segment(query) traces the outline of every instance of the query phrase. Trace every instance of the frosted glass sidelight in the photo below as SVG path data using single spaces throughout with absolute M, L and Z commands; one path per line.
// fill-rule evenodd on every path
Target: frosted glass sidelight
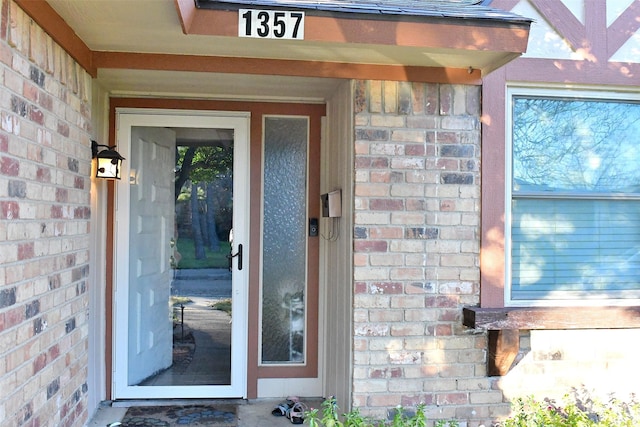
M 262 322 L 262 364 L 300 364 L 305 362 L 305 321 L 306 303 L 305 298 L 306 284 L 307 160 L 308 118 L 267 117 L 264 124 L 264 184 L 263 221 Z

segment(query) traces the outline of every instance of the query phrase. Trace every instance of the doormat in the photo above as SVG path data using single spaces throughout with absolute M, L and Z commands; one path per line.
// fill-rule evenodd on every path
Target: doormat
M 132 407 L 128 409 L 122 421 L 122 427 L 163 427 L 186 426 L 229 427 L 237 427 L 236 407 L 232 405 L 182 405 L 179 406 Z

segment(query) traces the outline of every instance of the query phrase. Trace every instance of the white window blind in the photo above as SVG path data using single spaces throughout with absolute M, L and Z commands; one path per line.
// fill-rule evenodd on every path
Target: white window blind
M 570 299 L 580 297 L 601 298 L 624 295 L 624 291 L 640 289 L 640 201 L 535 199 L 514 199 L 512 205 L 512 294 L 515 299 Z

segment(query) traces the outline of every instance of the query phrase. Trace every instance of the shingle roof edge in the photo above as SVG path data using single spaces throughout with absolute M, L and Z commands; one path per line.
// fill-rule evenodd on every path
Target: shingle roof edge
M 403 16 L 417 18 L 435 18 L 468 20 L 491 21 L 506 23 L 529 24 L 533 20 L 513 13 L 485 6 L 487 0 L 381 0 L 377 1 L 373 0 L 196 0 L 197 8 L 216 9 L 252 7 L 269 8 L 283 8 L 298 9 L 323 13 L 355 14 L 380 17 Z

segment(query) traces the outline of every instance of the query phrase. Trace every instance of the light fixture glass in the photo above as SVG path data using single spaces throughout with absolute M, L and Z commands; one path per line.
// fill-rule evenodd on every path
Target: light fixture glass
M 121 179 L 121 171 L 122 161 L 126 160 L 115 150 L 115 146 L 112 147 L 99 144 L 96 141 L 92 141 L 92 157 L 97 159 L 96 177 L 106 179 Z M 99 147 L 104 147 L 105 149 L 99 152 Z

